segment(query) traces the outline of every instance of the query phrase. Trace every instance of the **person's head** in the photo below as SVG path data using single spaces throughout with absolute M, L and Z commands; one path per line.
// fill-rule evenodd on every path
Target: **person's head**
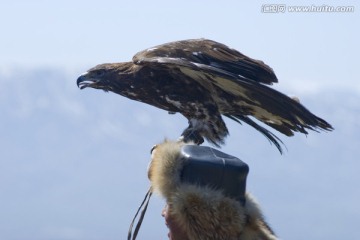
M 265 222 L 257 204 L 249 194 L 245 193 L 245 182 L 248 169 L 240 160 L 211 148 L 192 145 L 176 142 L 169 142 L 165 141 L 152 151 L 152 161 L 149 167 L 148 175 L 151 182 L 152 190 L 165 198 L 167 204 L 162 213 L 169 230 L 169 239 L 174 240 L 224 240 L 241 239 L 246 240 L 251 239 L 256 240 L 277 239 Z

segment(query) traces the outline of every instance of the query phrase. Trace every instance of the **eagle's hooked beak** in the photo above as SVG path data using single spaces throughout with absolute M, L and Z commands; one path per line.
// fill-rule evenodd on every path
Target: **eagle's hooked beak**
M 78 77 L 77 82 L 77 86 L 81 89 L 83 89 L 87 87 L 95 87 L 98 82 L 99 81 L 88 76 L 88 72 L 87 72 L 83 74 Z

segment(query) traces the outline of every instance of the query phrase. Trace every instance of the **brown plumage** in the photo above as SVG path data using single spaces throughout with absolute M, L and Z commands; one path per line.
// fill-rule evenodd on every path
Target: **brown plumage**
M 144 50 L 135 55 L 132 62 L 105 64 L 96 66 L 78 78 L 77 83 L 81 89 L 88 87 L 110 91 L 134 100 L 149 104 L 172 113 L 182 113 L 189 121 L 189 127 L 181 134 L 185 141 L 194 141 L 200 145 L 204 138 L 216 145 L 222 144 L 228 132 L 221 115 L 228 117 L 240 123 L 245 122 L 263 134 L 282 152 L 281 140 L 272 133 L 254 121 L 252 117 L 288 136 L 292 136 L 295 131 L 307 134 L 307 129 L 314 130 L 333 130 L 332 126 L 324 120 L 314 115 L 298 102 L 267 86 L 278 81 L 272 69 L 261 61 L 250 58 L 233 49 L 214 41 L 203 39 L 195 39 L 172 42 Z

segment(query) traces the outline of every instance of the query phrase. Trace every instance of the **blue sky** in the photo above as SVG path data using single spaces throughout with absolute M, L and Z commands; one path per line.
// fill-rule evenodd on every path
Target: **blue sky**
M 278 134 L 289 149 L 282 155 L 254 130 L 227 120 L 230 134 L 222 151 L 237 156 L 249 164 L 248 190 L 257 197 L 270 223 L 282 239 L 355 239 L 359 236 L 360 208 L 359 172 L 360 138 L 360 79 L 358 58 L 360 54 L 359 5 L 356 1 L 343 1 L 340 5 L 355 6 L 354 13 L 261 13 L 261 7 L 269 2 L 257 1 L 246 4 L 235 1 L 213 1 L 189 3 L 182 1 L 35 1 L 15 1 L 1 2 L 0 15 L 0 112 L 1 116 L 0 135 L 0 239 L 60 239 L 124 239 L 130 222 L 148 187 L 146 174 L 150 148 L 165 137 L 176 139 L 187 123 L 181 115 L 169 115 L 164 111 L 111 94 L 93 90 L 78 91 L 75 81 L 79 74 L 99 63 L 128 61 L 137 51 L 165 42 L 182 39 L 204 37 L 224 43 L 251 57 L 263 60 L 274 69 L 280 82 L 273 87 L 287 94 L 298 96 L 303 104 L 316 114 L 333 124 L 335 131 L 330 133 L 311 133 L 307 136 L 299 135 L 289 138 Z M 167 230 L 159 213 L 165 201 L 155 196 L 152 200 L 138 239 L 166 239 Z M 339 1 L 327 1 L 320 4 L 310 1 L 292 1 L 291 5 L 320 5 L 339 6 Z

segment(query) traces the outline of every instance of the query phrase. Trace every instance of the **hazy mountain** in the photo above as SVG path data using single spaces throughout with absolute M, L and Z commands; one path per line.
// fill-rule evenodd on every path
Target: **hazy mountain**
M 150 148 L 165 137 L 175 139 L 187 125 L 186 119 L 179 114 L 169 115 L 164 111 L 108 93 L 88 89 L 81 92 L 75 84 L 79 72 L 50 69 L 27 70 L 14 68 L 0 71 L 0 234 L 0 239 L 124 239 L 130 222 L 148 186 L 146 173 Z M 360 191 L 357 185 L 360 180 L 359 173 L 360 137 L 360 95 L 357 89 L 319 88 L 307 90 L 295 88 L 288 82 L 282 92 L 298 95 L 302 103 L 317 115 L 332 123 L 336 131 L 328 133 L 310 133 L 307 137 L 299 134 L 291 138 L 278 134 L 288 148 L 283 156 L 260 134 L 247 126 L 228 121 L 230 134 L 222 151 L 237 156 L 250 165 L 248 188 L 259 200 L 270 223 L 282 239 L 339 239 L 355 239 L 358 234 L 354 230 L 360 221 Z M 167 230 L 160 215 L 163 200 L 153 197 L 138 239 L 165 239 Z

